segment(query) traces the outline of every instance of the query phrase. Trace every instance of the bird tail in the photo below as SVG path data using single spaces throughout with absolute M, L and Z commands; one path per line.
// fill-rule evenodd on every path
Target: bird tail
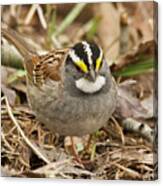
M 30 49 L 29 48 L 27 43 L 25 42 L 20 34 L 10 28 L 9 29 L 6 25 L 2 24 L 1 31 L 2 36 L 7 40 L 13 44 L 24 58 L 28 59 L 32 57 L 34 55 L 36 55 L 36 52 L 35 52 Z

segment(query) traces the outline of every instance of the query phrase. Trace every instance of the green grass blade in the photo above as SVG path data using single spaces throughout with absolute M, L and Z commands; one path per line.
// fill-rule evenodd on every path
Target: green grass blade
M 98 15 L 98 18 L 97 16 L 92 19 L 85 25 L 87 32 L 86 34 L 87 40 L 92 40 L 97 31 L 97 29 L 101 19 Z
M 56 30 L 56 12 L 54 9 L 52 13 L 51 20 L 50 19 L 48 27 L 47 40 L 48 44 L 51 45 L 52 43 L 52 38 L 53 34 Z
M 146 72 L 154 68 L 154 59 L 152 58 L 148 59 L 145 60 L 145 61 L 132 64 L 130 64 L 122 69 L 113 73 L 114 76 L 118 76 L 127 77 L 141 74 Z
M 66 17 L 61 24 L 62 25 L 59 25 L 58 29 L 54 32 L 53 37 L 55 37 L 62 33 L 76 18 L 87 4 L 88 3 L 80 3 L 76 5 L 75 6 Z

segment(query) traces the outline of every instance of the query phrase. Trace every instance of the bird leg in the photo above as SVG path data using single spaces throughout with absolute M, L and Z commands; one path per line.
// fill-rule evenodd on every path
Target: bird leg
M 74 143 L 73 138 L 72 136 L 70 137 L 72 150 L 73 156 L 74 156 L 76 161 L 81 164 L 82 164 L 82 162 L 81 158 L 80 158 Z

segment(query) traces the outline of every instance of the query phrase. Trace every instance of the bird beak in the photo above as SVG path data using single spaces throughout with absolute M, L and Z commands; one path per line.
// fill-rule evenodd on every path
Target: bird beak
M 91 68 L 89 75 L 90 73 L 90 80 L 94 82 L 95 82 L 96 78 L 96 72 L 92 69 Z

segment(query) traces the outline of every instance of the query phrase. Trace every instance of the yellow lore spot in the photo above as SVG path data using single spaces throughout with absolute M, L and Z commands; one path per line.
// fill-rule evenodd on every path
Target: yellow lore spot
M 75 63 L 83 72 L 87 73 L 88 72 L 88 68 L 86 64 L 85 64 L 83 60 L 78 60 L 80 61 L 76 61 Z
M 101 56 L 97 58 L 96 63 L 96 72 L 99 71 L 100 66 L 102 62 L 102 60 Z

